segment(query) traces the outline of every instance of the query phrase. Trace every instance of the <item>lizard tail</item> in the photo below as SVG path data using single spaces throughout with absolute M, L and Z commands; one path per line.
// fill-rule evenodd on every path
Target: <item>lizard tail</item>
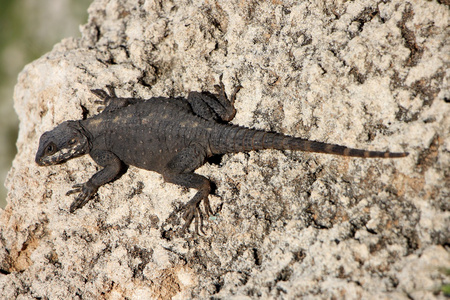
M 281 134 L 251 129 L 243 127 L 232 126 L 223 131 L 221 135 L 222 136 L 217 153 L 226 153 L 245 152 L 255 150 L 271 149 L 286 150 L 293 150 L 309 152 L 332 154 L 345 156 L 369 158 L 398 158 L 408 156 L 407 152 L 370 151 L 359 149 L 350 148 L 345 146 L 314 141 L 294 137 Z

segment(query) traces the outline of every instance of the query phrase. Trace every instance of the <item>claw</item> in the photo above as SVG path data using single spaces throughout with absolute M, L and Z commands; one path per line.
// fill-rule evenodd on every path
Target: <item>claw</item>
M 207 198 L 206 197 L 203 201 L 205 211 L 206 215 L 209 218 L 212 214 L 213 216 L 213 214 L 212 210 L 210 206 L 209 199 Z
M 220 85 L 214 85 L 214 88 L 217 93 L 226 98 L 225 88 L 223 83 L 221 82 L 220 81 Z
M 108 93 L 101 89 L 92 89 L 91 92 L 99 98 L 102 100 L 95 100 L 94 103 L 102 106 L 96 108 L 98 112 L 102 110 L 109 104 L 109 100 L 112 98 L 117 98 L 113 86 L 109 85 L 106 86 L 106 87 L 109 93 L 108 95 Z
M 96 192 L 98 187 L 93 186 L 93 185 L 88 182 L 87 183 L 81 184 L 76 184 L 72 186 L 73 189 L 68 191 L 65 195 L 70 195 L 75 193 L 79 193 L 78 195 L 72 203 L 69 209 L 70 212 L 72 213 L 76 210 L 84 206 L 92 197 Z
M 69 209 L 70 212 L 72 213 L 76 210 L 83 207 L 88 201 L 91 198 L 89 197 L 85 197 L 84 195 L 80 194 L 72 203 Z
M 223 74 L 221 74 L 219 78 L 219 85 L 214 85 L 214 88 L 216 92 L 217 93 L 222 97 L 223 97 L 226 99 L 228 99 L 226 95 L 225 88 L 224 84 L 222 80 L 223 76 Z M 231 95 L 229 102 L 233 105 L 234 105 L 236 97 L 236 95 L 239 91 L 243 87 L 239 84 L 234 90 Z
M 215 88 L 216 93 L 221 94 L 222 92 L 221 86 L 217 85 L 214 85 L 214 90 Z
M 195 209 L 193 210 L 191 205 L 185 207 L 185 211 L 182 217 L 185 221 L 185 223 L 181 229 L 180 231 L 183 236 L 185 232 L 189 227 L 193 220 L 195 216 Z
M 98 89 L 92 89 L 91 92 L 98 97 L 104 101 L 105 101 L 110 97 L 104 90 Z
M 226 99 L 225 87 L 222 78 L 223 80 L 223 75 L 222 73 L 219 77 L 219 85 L 214 85 L 214 89 L 215 89 L 217 93 L 221 94 L 221 96 L 225 96 Z
M 235 87 L 235 88 L 231 95 L 230 99 L 230 103 L 234 105 L 237 93 L 239 92 L 239 90 L 243 88 L 240 84 L 239 86 Z
M 196 225 L 196 232 L 198 235 L 198 229 L 200 228 L 201 233 L 206 236 L 206 234 L 204 230 L 203 220 L 203 216 L 200 212 L 200 209 L 198 209 L 199 213 L 200 225 L 198 228 L 198 220 L 197 218 Z
M 105 102 L 105 100 L 94 100 L 94 104 L 103 105 Z
M 114 87 L 111 85 L 107 85 L 106 87 L 109 92 L 109 97 L 112 98 L 117 98 L 117 97 L 115 93 Z
M 185 208 L 185 211 L 182 217 L 186 221 L 180 231 L 182 236 L 190 226 L 194 220 L 195 234 L 200 236 L 200 231 L 203 235 L 207 235 L 204 229 L 204 224 L 203 220 L 204 220 L 203 214 L 200 209 L 197 205 L 190 204 L 188 203 Z M 203 199 L 205 208 L 205 213 L 208 217 L 213 213 L 209 204 L 209 200 L 206 198 Z
M 76 210 L 82 207 L 87 201 L 88 200 L 83 200 L 78 198 L 73 202 L 72 201 L 72 205 L 71 203 L 69 210 L 71 214 L 72 213 Z
M 76 193 L 81 192 L 82 190 L 83 184 L 76 184 L 72 186 L 72 190 L 69 190 L 66 194 L 66 196 Z

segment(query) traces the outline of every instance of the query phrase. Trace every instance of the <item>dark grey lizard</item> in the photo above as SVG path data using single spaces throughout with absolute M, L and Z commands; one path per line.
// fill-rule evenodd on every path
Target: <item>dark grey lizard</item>
M 65 121 L 52 130 L 44 133 L 41 137 L 35 161 L 40 166 L 54 165 L 82 155 L 89 154 L 95 162 L 104 168 L 92 176 L 86 183 L 75 185 L 67 194 L 79 193 L 70 207 L 70 213 L 85 205 L 101 186 L 114 180 L 126 166 L 131 165 L 160 173 L 165 181 L 198 190 L 197 194 L 186 204 L 184 216 L 186 221 L 181 230 L 184 232 L 194 219 L 197 234 L 199 226 L 203 233 L 203 218 L 198 204 L 203 201 L 206 215 L 213 214 L 208 199 L 210 191 L 210 183 L 208 179 L 193 172 L 204 164 L 206 159 L 212 155 L 266 149 L 295 150 L 368 158 L 376 157 L 383 158 L 395 158 L 407 156 L 409 153 L 395 153 L 360 150 L 337 145 L 307 140 L 284 135 L 227 124 L 235 116 L 234 99 L 240 87 L 236 87 L 229 100 L 225 93 L 224 86 L 220 77 L 220 86 L 215 86 L 216 94 L 205 92 L 190 92 L 187 98 L 168 98 L 158 97 L 145 100 L 133 98 L 117 98 L 112 87 L 108 87 L 109 94 L 102 90 L 92 90 L 102 101 L 105 106 L 103 112 L 85 120 Z

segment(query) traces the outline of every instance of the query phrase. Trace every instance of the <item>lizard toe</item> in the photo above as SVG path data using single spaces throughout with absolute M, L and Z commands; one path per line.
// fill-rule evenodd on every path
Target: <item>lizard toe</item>
M 72 213 L 76 210 L 82 207 L 93 197 L 97 190 L 96 186 L 92 186 L 89 182 L 82 184 L 74 184 L 73 189 L 67 192 L 66 195 L 74 194 L 75 193 L 79 193 L 78 195 L 71 205 L 69 209 L 70 212 Z
M 204 231 L 205 226 L 203 221 L 204 219 L 204 215 L 210 216 L 213 213 L 210 207 L 209 202 L 206 197 L 206 201 L 204 198 L 205 211 L 204 214 L 201 210 L 198 203 L 186 203 L 185 211 L 182 217 L 185 221 L 185 223 L 179 232 L 183 235 L 194 221 L 195 234 L 200 236 L 200 231 L 204 235 L 206 235 L 205 230 Z
M 69 190 L 66 194 L 66 196 L 76 193 L 78 193 L 82 191 L 83 184 L 77 184 L 73 185 L 71 190 Z

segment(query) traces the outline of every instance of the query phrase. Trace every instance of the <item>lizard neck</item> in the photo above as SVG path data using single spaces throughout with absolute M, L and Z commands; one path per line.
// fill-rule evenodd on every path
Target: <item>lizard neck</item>
M 89 153 L 91 150 L 93 146 L 93 136 L 89 130 L 87 128 L 82 122 L 83 121 L 75 121 L 78 123 L 80 132 L 85 136 L 88 142 L 87 146 L 87 150 L 86 153 Z

